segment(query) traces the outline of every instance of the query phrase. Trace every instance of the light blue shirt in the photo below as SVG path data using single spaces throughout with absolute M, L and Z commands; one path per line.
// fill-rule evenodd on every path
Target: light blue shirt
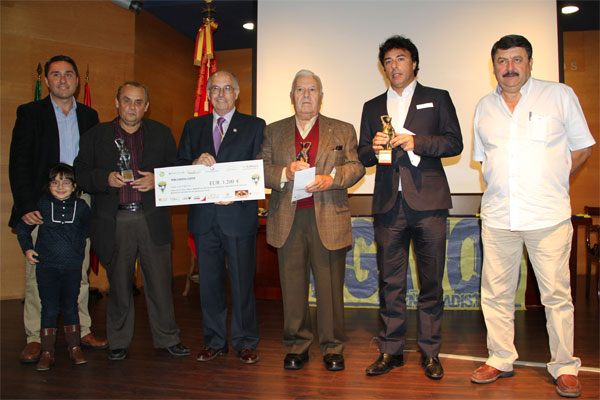
M 62 110 L 53 99 L 51 95 L 50 98 L 53 106 L 58 127 L 59 134 L 60 156 L 60 162 L 73 166 L 73 162 L 79 151 L 79 142 L 80 136 L 76 112 L 77 104 L 74 98 L 72 98 L 73 106 L 67 115 L 64 114 Z

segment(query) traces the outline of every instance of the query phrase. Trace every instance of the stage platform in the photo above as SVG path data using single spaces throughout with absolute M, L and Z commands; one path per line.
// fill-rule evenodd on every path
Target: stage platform
M 257 302 L 261 341 L 258 348 L 261 360 L 255 365 L 243 365 L 231 348 L 229 354 L 209 362 L 199 363 L 195 359 L 203 344 L 198 286 L 193 284 L 188 297 L 181 296 L 185 282 L 182 276 L 174 280 L 174 295 L 177 319 L 183 343 L 192 349 L 192 357 L 174 358 L 166 350 L 153 349 L 143 294 L 135 297 L 136 313 L 136 332 L 126 360 L 116 362 L 107 360 L 107 351 L 84 350 L 89 363 L 79 366 L 71 366 L 62 334 L 57 341 L 56 365 L 49 372 L 37 372 L 34 365 L 19 364 L 19 354 L 25 343 L 22 319 L 22 303 L 17 300 L 1 301 L 1 398 L 56 399 L 145 399 L 149 398 L 224 399 L 250 398 L 255 399 L 435 399 L 558 399 L 552 379 L 545 369 L 545 363 L 550 359 L 543 309 L 536 307 L 516 312 L 516 345 L 520 355 L 515 375 L 487 385 L 477 385 L 470 382 L 470 375 L 487 356 L 485 328 L 481 312 L 474 310 L 445 311 L 443 329 L 444 339 L 441 358 L 446 376 L 438 382 L 424 377 L 416 344 L 416 311 L 409 311 L 405 366 L 378 377 L 365 377 L 365 368 L 378 357 L 378 350 L 374 338 L 380 329 L 377 309 L 345 308 L 347 340 L 345 349 L 346 369 L 340 372 L 325 371 L 316 337 L 310 352 L 310 361 L 299 371 L 283 370 L 284 350 L 282 346 L 282 305 L 280 301 L 261 300 Z M 597 302 L 578 299 L 575 317 L 575 354 L 582 359 L 583 369 L 579 375 L 583 389 L 581 399 L 600 399 L 599 323 Z M 106 297 L 91 300 L 90 309 L 96 334 L 105 336 Z

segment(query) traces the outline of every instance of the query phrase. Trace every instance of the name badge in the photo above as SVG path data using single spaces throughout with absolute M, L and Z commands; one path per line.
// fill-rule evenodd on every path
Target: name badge
M 416 105 L 417 110 L 423 109 L 426 108 L 433 108 L 434 106 L 435 105 L 431 102 L 426 103 Z

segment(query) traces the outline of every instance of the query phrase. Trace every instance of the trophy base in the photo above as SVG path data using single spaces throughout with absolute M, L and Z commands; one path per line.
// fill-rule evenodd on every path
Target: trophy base
M 124 182 L 133 182 L 134 180 L 134 175 L 132 170 L 124 170 L 120 172 L 123 178 Z
M 381 165 L 391 165 L 392 163 L 392 152 L 393 151 L 385 149 L 387 150 L 380 150 L 379 152 L 378 163 Z

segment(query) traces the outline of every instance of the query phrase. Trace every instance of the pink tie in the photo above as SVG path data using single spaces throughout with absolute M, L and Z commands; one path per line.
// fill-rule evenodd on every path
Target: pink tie
M 217 124 L 215 127 L 213 131 L 213 138 L 215 151 L 215 155 L 218 154 L 219 149 L 223 138 L 222 131 L 224 135 L 223 129 L 223 125 L 225 121 L 225 118 L 221 117 L 217 119 Z

